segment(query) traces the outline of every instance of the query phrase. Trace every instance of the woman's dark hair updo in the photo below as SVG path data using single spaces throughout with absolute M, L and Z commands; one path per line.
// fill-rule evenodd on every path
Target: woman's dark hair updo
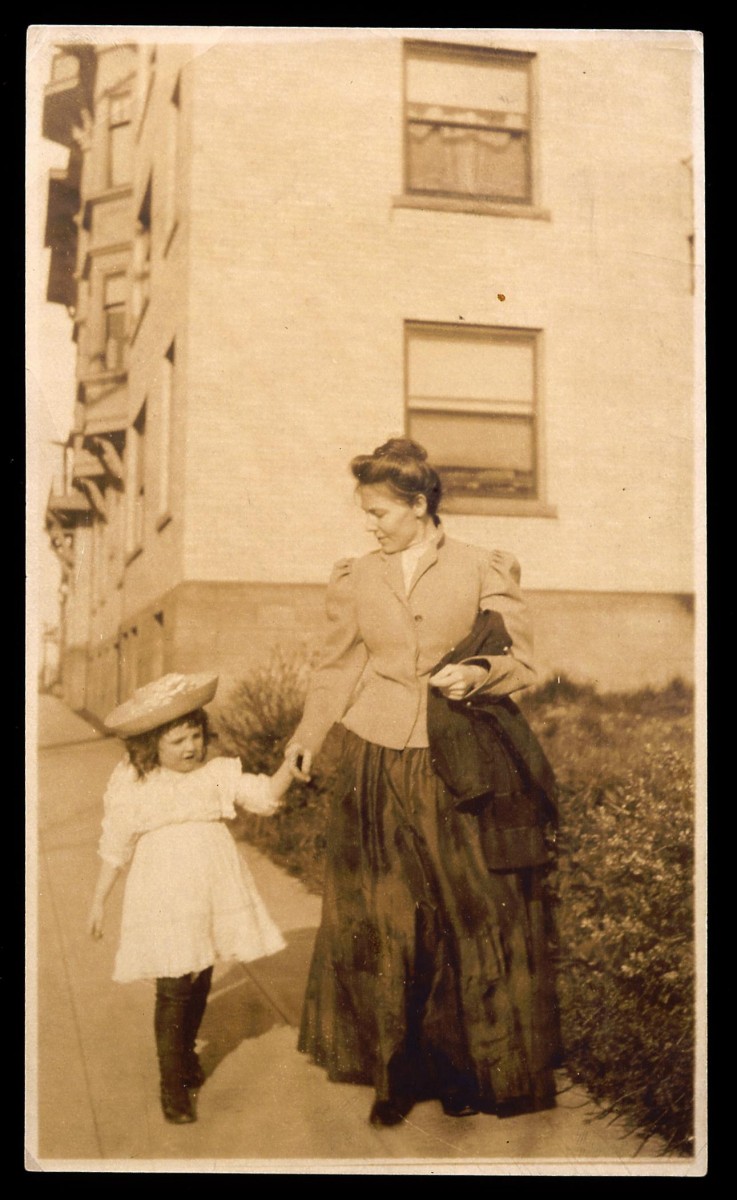
M 439 524 L 437 513 L 442 493 L 442 487 L 438 472 L 427 462 L 427 453 L 423 447 L 411 439 L 398 437 L 391 438 L 368 455 L 360 455 L 353 458 L 349 466 L 360 487 L 383 484 L 389 487 L 398 497 L 410 506 L 419 494 L 426 497 L 427 510 L 435 525 Z

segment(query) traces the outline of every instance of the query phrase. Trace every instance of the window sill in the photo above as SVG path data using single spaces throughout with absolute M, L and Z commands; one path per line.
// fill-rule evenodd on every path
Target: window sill
M 88 370 L 80 377 L 79 381 L 82 386 L 86 387 L 91 384 L 103 385 L 124 382 L 128 376 L 127 367 L 122 367 L 111 369 L 104 366 L 97 370 Z
M 178 219 L 175 219 L 171 227 L 170 228 L 165 241 L 163 252 L 163 257 L 166 257 L 168 254 L 178 228 Z
M 472 198 L 455 198 L 440 196 L 413 194 L 403 194 L 392 198 L 392 206 L 396 208 L 419 209 L 493 216 L 544 220 L 551 221 L 550 210 L 527 204 L 510 204 L 499 202 L 479 200 Z
M 517 500 L 484 496 L 456 495 L 444 497 L 442 501 L 441 513 L 492 516 L 532 517 L 545 518 L 557 518 L 558 512 L 556 507 L 540 500 L 524 499 Z
M 95 205 L 109 202 L 130 197 L 133 191 L 132 182 L 110 184 L 91 193 L 85 198 L 82 210 L 82 228 L 90 233 L 92 212 Z
M 158 532 L 162 531 L 173 519 L 171 512 L 165 512 L 156 520 L 156 528 Z
M 138 546 L 128 553 L 125 558 L 125 567 L 127 567 L 137 558 L 143 553 L 143 546 Z

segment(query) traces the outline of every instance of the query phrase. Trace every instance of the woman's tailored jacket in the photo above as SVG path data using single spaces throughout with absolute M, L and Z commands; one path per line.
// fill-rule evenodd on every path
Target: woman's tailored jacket
M 506 696 L 534 682 L 531 628 L 519 585 L 520 568 L 512 554 L 470 545 L 448 538 L 436 528 L 406 590 L 402 573 L 401 555 L 375 551 L 359 558 L 342 560 L 334 568 L 326 596 L 327 631 L 321 655 L 311 678 L 303 717 L 292 739 L 316 754 L 331 726 L 338 721 L 367 741 L 394 749 L 427 746 L 427 682 L 438 660 L 468 635 L 480 608 L 500 612 L 512 642 L 508 654 L 481 656 L 488 673 L 476 692 L 492 696 Z
M 492 697 L 476 690 L 461 701 L 449 700 L 431 686 L 428 698 L 428 731 L 431 763 L 460 809 L 477 815 L 487 866 L 498 871 L 538 866 L 550 859 L 543 832 L 546 824 L 557 825 L 557 788 L 553 769 L 523 713 L 509 697 Z M 449 663 L 464 662 L 508 652 L 511 642 L 500 613 L 485 610 L 479 614 L 470 635 L 435 665 L 438 670 Z

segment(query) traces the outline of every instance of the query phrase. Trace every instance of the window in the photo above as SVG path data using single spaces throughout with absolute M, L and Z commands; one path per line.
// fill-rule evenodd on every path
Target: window
M 129 556 L 135 553 L 143 547 L 145 507 L 145 445 L 146 423 L 146 403 L 144 402 L 131 428 L 126 449 L 128 494 L 126 545 Z
M 134 245 L 132 313 L 134 332 L 140 321 L 147 305 L 150 291 L 151 251 L 151 182 L 149 181 L 137 218 Z
M 80 60 L 75 54 L 61 53 L 54 55 L 52 62 L 51 73 L 52 82 L 68 82 L 78 79 L 80 72 Z
M 123 370 L 125 363 L 126 333 L 126 306 L 127 278 L 124 271 L 105 276 L 103 283 L 104 345 L 105 369 L 112 371 Z
M 445 496 L 529 502 L 541 499 L 537 387 L 539 331 L 490 327 L 412 322 L 406 326 L 406 376 L 408 433 L 427 448 L 429 458 L 439 468 Z
M 108 142 L 107 183 L 108 187 L 114 187 L 129 183 L 132 178 L 133 156 L 133 138 L 131 116 L 132 105 L 130 92 L 108 96 Z
M 151 634 L 150 673 L 151 680 L 158 678 L 164 673 L 165 653 L 165 619 L 163 611 L 158 611 L 153 614 L 154 621 Z
M 104 594 L 103 583 L 104 563 L 103 559 L 104 555 L 103 539 L 104 533 L 104 523 L 100 520 L 93 520 L 91 534 L 90 575 L 90 589 L 92 604 L 92 611 L 97 612 Z
M 121 633 L 119 649 L 120 673 L 120 689 L 122 698 L 127 699 L 139 685 L 139 662 L 138 629 L 135 625 Z
M 534 55 L 517 52 L 484 50 L 470 47 L 408 42 L 405 51 L 405 192 L 440 197 L 471 198 L 514 204 L 532 204 L 531 141 L 531 65 Z
M 157 46 L 140 47 L 140 51 L 137 86 L 138 124 L 139 135 L 146 112 L 153 87 L 155 77 L 157 54 Z
M 168 516 L 170 509 L 171 454 L 171 416 L 175 361 L 175 342 L 172 342 L 164 357 L 161 384 L 160 435 L 161 455 L 159 481 L 159 512 L 162 517 Z
M 177 218 L 177 172 L 180 102 L 180 83 L 178 79 L 171 95 L 167 113 L 165 204 L 165 212 L 164 233 L 167 244 L 174 230 Z

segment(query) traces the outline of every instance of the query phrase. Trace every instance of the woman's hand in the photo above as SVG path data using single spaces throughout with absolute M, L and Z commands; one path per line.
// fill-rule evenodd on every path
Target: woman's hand
M 429 685 L 437 689 L 446 699 L 459 700 L 479 686 L 488 673 L 483 667 L 472 664 L 462 664 L 448 664 L 429 679 Z
M 301 782 L 309 782 L 311 778 L 312 752 L 305 749 L 297 743 L 290 743 L 285 749 L 285 761 L 289 764 L 289 768 L 293 778 Z

